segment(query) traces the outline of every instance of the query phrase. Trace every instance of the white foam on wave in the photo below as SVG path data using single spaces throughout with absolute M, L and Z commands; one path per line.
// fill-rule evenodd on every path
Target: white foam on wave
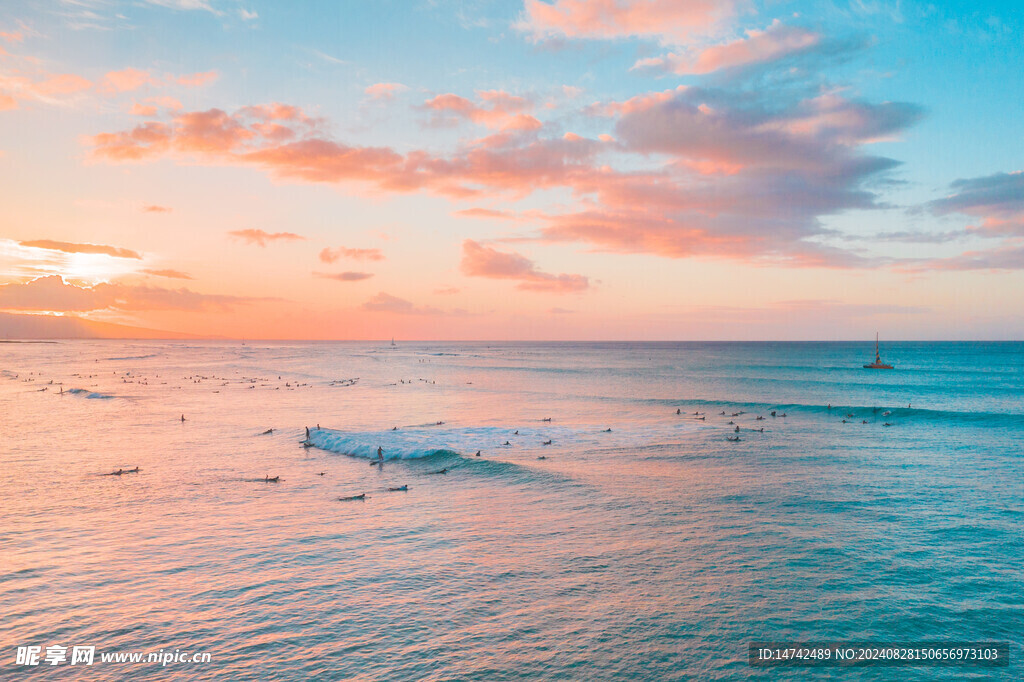
M 105 400 L 112 399 L 116 396 L 90 391 L 88 389 L 76 388 L 71 388 L 64 392 L 69 394 L 83 397 L 89 399 L 98 399 Z
M 311 429 L 309 441 L 314 447 L 331 452 L 369 459 L 377 459 L 377 447 L 383 448 L 385 459 L 418 459 L 446 452 L 469 456 L 480 450 L 487 452 L 572 449 L 577 450 L 601 447 L 642 447 L 672 443 L 701 428 L 692 424 L 675 424 L 655 427 L 616 429 L 609 432 L 590 426 L 558 426 L 502 427 L 488 426 L 464 427 L 430 426 L 402 428 L 395 430 L 371 431 L 347 431 L 331 429 Z M 543 442 L 551 440 L 551 446 L 545 446 Z

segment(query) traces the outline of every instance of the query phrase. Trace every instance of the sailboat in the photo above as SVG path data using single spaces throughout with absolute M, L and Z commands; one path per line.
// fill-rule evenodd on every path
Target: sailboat
M 394 338 L 393 336 L 390 346 L 395 347 L 396 345 Z
M 882 363 L 880 358 L 879 349 L 878 338 L 878 334 L 876 331 L 876 355 L 874 363 L 862 365 L 864 368 L 873 369 L 892 369 L 895 368 L 891 365 Z

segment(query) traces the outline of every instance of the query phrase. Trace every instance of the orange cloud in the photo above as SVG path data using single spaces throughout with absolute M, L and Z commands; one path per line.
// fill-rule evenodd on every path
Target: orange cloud
M 106 309 L 128 311 L 172 310 L 193 311 L 211 310 L 216 311 L 230 310 L 237 305 L 249 303 L 263 299 L 201 294 L 184 288 L 175 290 L 152 287 L 102 283 L 92 287 L 81 287 L 66 283 L 60 275 L 50 275 L 26 282 L 0 285 L 0 309 L 63 312 L 80 312 Z
M 578 292 L 589 288 L 589 281 L 587 277 L 575 274 L 565 274 L 555 275 L 539 271 L 533 262 L 517 253 L 501 252 L 468 239 L 463 242 L 462 272 L 469 276 L 497 279 L 508 279 L 518 281 L 517 288 L 532 291 L 556 293 Z
M 138 103 L 134 103 L 129 112 L 132 115 L 146 117 L 152 117 L 156 115 L 158 111 L 157 107 L 152 105 L 143 105 Z
M 380 250 L 375 248 L 357 248 L 339 247 L 335 249 L 325 248 L 319 253 L 319 258 L 322 262 L 329 263 L 333 263 L 342 258 L 357 260 L 382 261 L 384 257 Z
M 557 38 L 592 39 L 613 39 L 629 37 L 653 38 L 665 43 L 684 44 L 694 36 L 707 32 L 725 18 L 733 14 L 736 2 L 728 0 L 557 0 L 553 3 L 536 0 L 526 0 L 517 28 L 528 33 L 536 40 Z
M 89 89 L 92 85 L 91 81 L 73 74 L 57 74 L 48 77 L 46 80 L 34 84 L 32 88 L 34 92 L 42 96 L 63 95 L 72 94 Z
M 363 92 L 372 99 L 382 101 L 390 101 L 394 99 L 396 95 L 409 89 L 408 87 L 400 83 L 395 83 L 384 82 L 377 83 L 367 87 Z
M 168 278 L 190 280 L 195 279 L 190 275 L 181 271 L 170 269 L 143 269 L 139 271 L 139 273 Z
M 141 208 L 144 212 L 153 213 L 168 213 L 172 211 L 172 208 L 157 205 L 153 205 L 145 205 Z
M 21 246 L 45 249 L 70 253 L 103 254 L 119 258 L 142 259 L 141 255 L 133 250 L 103 245 L 73 243 L 50 240 L 31 240 L 18 242 Z
M 100 92 L 111 93 L 118 93 L 132 91 L 147 85 L 157 83 L 148 72 L 133 68 L 127 68 L 122 70 L 107 72 L 99 86 Z
M 203 72 L 178 76 L 175 80 L 177 84 L 187 87 L 200 87 L 211 83 L 217 79 L 219 75 L 216 71 Z
M 270 242 L 279 241 L 292 241 L 305 240 L 306 238 L 300 235 L 289 232 L 285 232 L 269 233 L 260 229 L 245 229 L 227 232 L 232 237 L 238 239 L 250 244 L 254 244 L 264 247 Z

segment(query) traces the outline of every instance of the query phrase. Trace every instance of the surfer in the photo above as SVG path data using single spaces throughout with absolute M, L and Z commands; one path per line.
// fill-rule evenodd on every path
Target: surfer
M 679 408 L 677 408 L 676 414 L 679 415 L 681 414 L 681 409 Z
M 181 422 L 185 422 L 186 420 L 186 419 L 183 413 L 180 419 Z
M 279 482 L 280 478 L 279 476 L 276 476 L 272 478 L 267 475 L 266 474 L 264 482 L 271 482 L 275 483 Z
M 366 493 L 362 493 L 362 494 L 345 497 L 339 497 L 338 500 L 341 501 L 365 500 Z
M 438 471 L 428 472 L 428 475 L 447 474 L 448 472 L 448 468 L 444 468 Z
M 403 486 L 395 487 L 389 487 L 388 490 L 389 492 L 402 491 L 407 491 L 408 489 L 408 485 L 401 485 Z
M 612 432 L 612 429 L 610 428 L 608 428 L 603 431 L 603 432 L 608 433 Z
M 735 432 L 738 433 L 740 431 L 740 427 L 737 425 L 735 428 Z
M 310 436 L 310 431 L 308 426 L 306 427 L 305 428 L 305 437 L 307 441 L 309 440 Z
M 550 417 L 542 419 L 542 421 L 547 422 L 551 422 L 551 418 Z
M 325 476 L 325 472 L 319 472 L 318 476 L 322 476 L 321 477 Z
M 481 456 L 481 452 L 479 449 L 475 454 L 476 457 L 480 457 Z
M 380 446 L 379 445 L 377 452 L 378 458 L 378 462 L 382 464 L 384 460 L 383 451 L 382 447 Z
M 511 445 L 509 441 L 507 440 L 501 445 L 505 446 L 509 446 Z
M 551 439 L 546 441 L 542 442 L 542 445 L 551 445 L 552 443 Z
M 538 456 L 537 459 L 540 460 L 545 460 L 548 458 L 545 456 Z
M 514 430 L 514 435 L 519 435 L 519 431 L 517 429 L 515 432 Z
M 269 428 L 260 435 L 271 435 L 273 432 L 273 428 Z

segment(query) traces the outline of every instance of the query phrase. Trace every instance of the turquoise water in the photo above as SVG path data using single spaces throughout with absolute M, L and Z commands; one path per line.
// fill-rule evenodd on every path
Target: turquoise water
M 893 372 L 860 368 L 874 357 L 872 343 L 525 344 L 521 343 L 249 343 L 73 341 L 54 344 L 0 344 L 0 488 L 0 643 L 4 674 L 77 676 L 80 668 L 13 665 L 18 645 L 95 645 L 98 651 L 202 650 L 213 660 L 203 664 L 95 663 L 90 679 L 155 678 L 330 679 L 805 679 L 809 671 L 750 669 L 745 661 L 750 640 L 1009 640 L 1013 663 L 1010 669 L 929 668 L 817 671 L 850 679 L 1020 679 L 1024 623 L 1024 343 L 890 343 L 881 349 Z M 368 466 L 380 446 L 385 465 Z M 137 466 L 139 473 L 101 476 Z

